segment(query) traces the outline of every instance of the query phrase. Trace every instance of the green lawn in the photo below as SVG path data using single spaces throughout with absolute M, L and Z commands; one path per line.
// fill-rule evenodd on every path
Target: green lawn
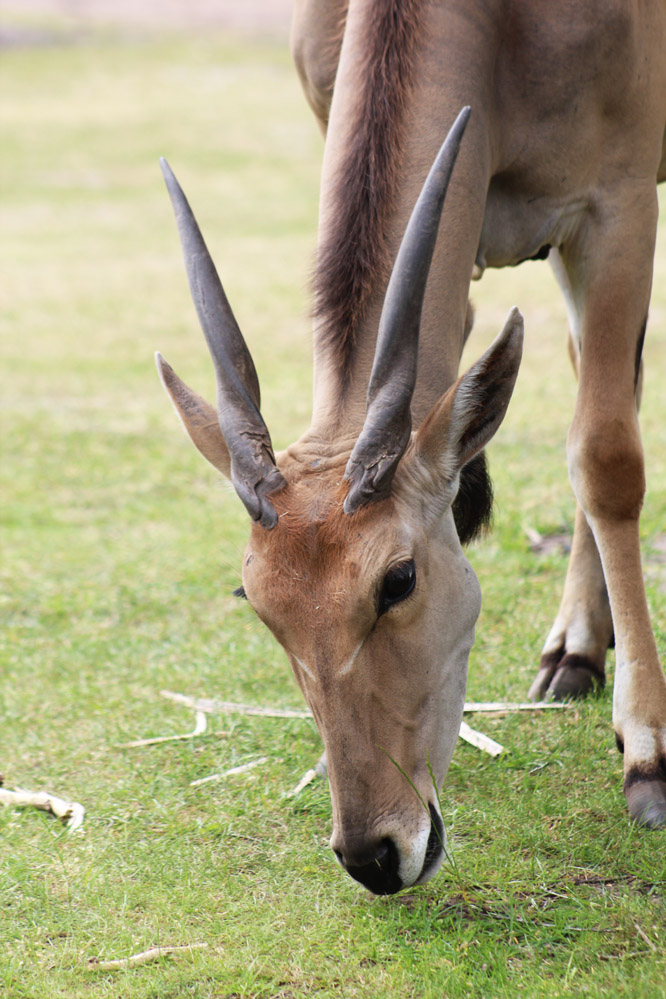
M 578 996 L 654 998 L 666 996 L 666 833 L 645 833 L 627 822 L 611 723 L 611 691 L 566 713 L 471 720 L 511 750 L 497 761 L 460 744 L 443 791 L 444 816 L 456 861 L 432 882 L 396 898 L 374 899 L 339 871 L 329 848 L 330 804 L 325 784 L 311 785 L 295 801 L 283 797 L 321 752 L 310 721 L 212 715 L 207 734 L 193 741 L 136 749 L 118 748 L 129 739 L 191 730 L 194 713 L 161 698 L 161 688 L 223 699 L 300 708 L 302 702 L 283 655 L 244 602 L 232 598 L 247 529 L 245 509 L 187 443 L 157 380 L 151 355 L 158 348 L 190 384 L 213 397 L 213 376 L 192 310 L 158 157 L 166 154 L 194 202 L 260 371 L 264 414 L 279 449 L 308 427 L 311 387 L 307 286 L 314 245 L 321 142 L 284 49 L 217 38 L 120 41 L 111 36 L 75 43 L 57 35 L 53 45 L 4 51 L 0 65 L 1 110 L 3 619 L 0 768 L 8 784 L 69 795 L 87 807 L 83 831 L 69 835 L 43 812 L 0 809 L 0 993 L 14 999 L 172 999 L 184 997 L 421 999 Z M 546 533 L 570 529 L 573 513 L 563 446 L 575 390 L 566 355 L 564 311 L 545 263 L 487 275 L 474 292 L 478 319 L 467 359 L 482 352 L 514 302 L 523 308 L 528 336 L 525 361 L 510 413 L 489 452 L 498 495 L 495 532 L 470 552 L 485 595 L 468 681 L 470 699 L 524 698 L 559 600 L 566 563 L 563 554 L 533 555 L 525 528 Z M 643 523 L 648 591 L 662 656 L 666 656 L 666 395 L 666 226 L 662 223 L 646 361 L 643 419 L 649 488 Z M 156 945 L 208 944 L 207 948 L 120 973 L 91 971 L 88 960 L 124 957 Z M 264 756 L 263 767 L 194 789 L 190 781 Z

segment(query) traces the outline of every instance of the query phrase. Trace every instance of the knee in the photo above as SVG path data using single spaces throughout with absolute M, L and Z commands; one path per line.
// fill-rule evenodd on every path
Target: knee
M 615 417 L 605 420 L 596 420 L 590 424 L 581 426 L 574 422 L 569 437 L 567 448 L 570 478 L 577 498 L 588 517 L 617 521 L 639 518 L 645 491 L 645 480 L 643 454 L 637 424 Z

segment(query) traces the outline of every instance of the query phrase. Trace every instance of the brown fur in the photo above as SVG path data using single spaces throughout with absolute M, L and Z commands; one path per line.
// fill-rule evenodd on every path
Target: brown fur
M 349 380 L 357 334 L 369 296 L 378 275 L 387 280 L 389 262 L 385 260 L 384 223 L 390 211 L 398 184 L 397 168 L 402 152 L 404 107 L 412 83 L 413 58 L 418 38 L 422 0 L 379 0 L 368 9 L 367 48 L 363 65 L 358 67 L 358 94 L 352 136 L 330 200 L 336 224 L 320 248 L 315 271 L 315 315 L 321 324 L 322 346 L 334 353 L 343 386 Z
M 258 548 L 278 550 L 284 566 L 293 571 L 309 573 L 314 566 L 323 579 L 335 566 L 339 565 L 350 545 L 350 540 L 375 520 L 376 511 L 366 507 L 359 510 L 353 519 L 344 513 L 342 504 L 347 490 L 341 470 L 333 472 L 330 488 L 322 489 L 322 473 L 303 476 L 270 496 L 278 516 L 278 526 L 270 533 L 257 526 L 254 530 L 254 543 Z

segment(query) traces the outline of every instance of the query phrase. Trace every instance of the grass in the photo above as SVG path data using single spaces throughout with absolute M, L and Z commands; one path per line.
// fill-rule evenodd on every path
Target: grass
M 301 706 L 283 655 L 243 602 L 232 598 L 247 527 L 243 507 L 185 441 L 155 376 L 151 353 L 159 348 L 187 381 L 212 397 L 212 374 L 190 305 L 169 207 L 156 161 L 167 154 L 196 206 L 261 374 L 264 412 L 278 449 L 306 428 L 311 404 L 307 284 L 315 237 L 320 141 L 283 49 L 222 38 L 121 39 L 99 35 L 74 45 L 54 27 L 53 45 L 4 51 L 0 71 L 2 102 L 3 521 L 2 769 L 8 783 L 69 794 L 88 808 L 84 833 L 69 836 L 43 813 L 0 809 L 0 991 L 12 999 L 58 997 L 317 999 L 368 997 L 661 997 L 666 995 L 666 833 L 641 833 L 626 818 L 610 721 L 610 690 L 563 715 L 506 717 L 475 722 L 512 749 L 498 761 L 460 744 L 443 791 L 444 816 L 455 860 L 434 882 L 391 899 L 373 899 L 338 871 L 329 848 L 330 806 L 326 786 L 313 784 L 294 802 L 282 797 L 320 753 L 311 722 L 216 716 L 201 739 L 138 750 L 118 748 L 128 738 L 188 730 L 192 713 L 160 698 L 160 688 L 259 703 Z M 562 449 L 575 393 L 564 350 L 565 314 L 545 264 L 487 275 L 475 291 L 478 319 L 468 357 L 481 353 L 515 300 L 524 309 L 529 342 L 512 409 L 490 452 L 498 500 L 495 533 L 471 552 L 485 597 L 470 669 L 469 696 L 523 698 L 559 599 L 566 562 L 562 555 L 533 556 L 524 526 L 546 533 L 570 527 L 574 513 Z M 666 376 L 666 228 L 661 226 L 642 418 L 650 487 L 643 522 L 648 592 L 662 655 L 666 655 L 664 380 Z M 90 972 L 88 959 L 121 957 L 152 946 L 203 942 L 209 949 L 125 972 Z M 196 790 L 189 781 L 263 755 L 271 761 L 257 770 Z

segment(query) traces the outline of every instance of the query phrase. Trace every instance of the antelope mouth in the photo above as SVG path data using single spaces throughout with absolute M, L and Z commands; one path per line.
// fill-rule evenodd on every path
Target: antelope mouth
M 349 843 L 344 852 L 331 844 L 337 861 L 349 875 L 375 895 L 393 895 L 405 888 L 428 881 L 437 873 L 444 856 L 446 839 L 442 820 L 434 804 L 429 804 L 429 812 L 431 822 L 420 871 L 413 866 L 416 856 L 401 857 L 398 847 L 390 837 L 368 842 L 360 841 L 353 845 Z M 418 846 L 413 852 L 418 855 Z
M 424 862 L 417 883 L 421 884 L 429 880 L 436 873 L 440 866 L 444 856 L 446 840 L 446 836 L 442 819 L 434 805 L 430 802 L 429 809 L 431 821 L 431 826 L 425 853 Z

